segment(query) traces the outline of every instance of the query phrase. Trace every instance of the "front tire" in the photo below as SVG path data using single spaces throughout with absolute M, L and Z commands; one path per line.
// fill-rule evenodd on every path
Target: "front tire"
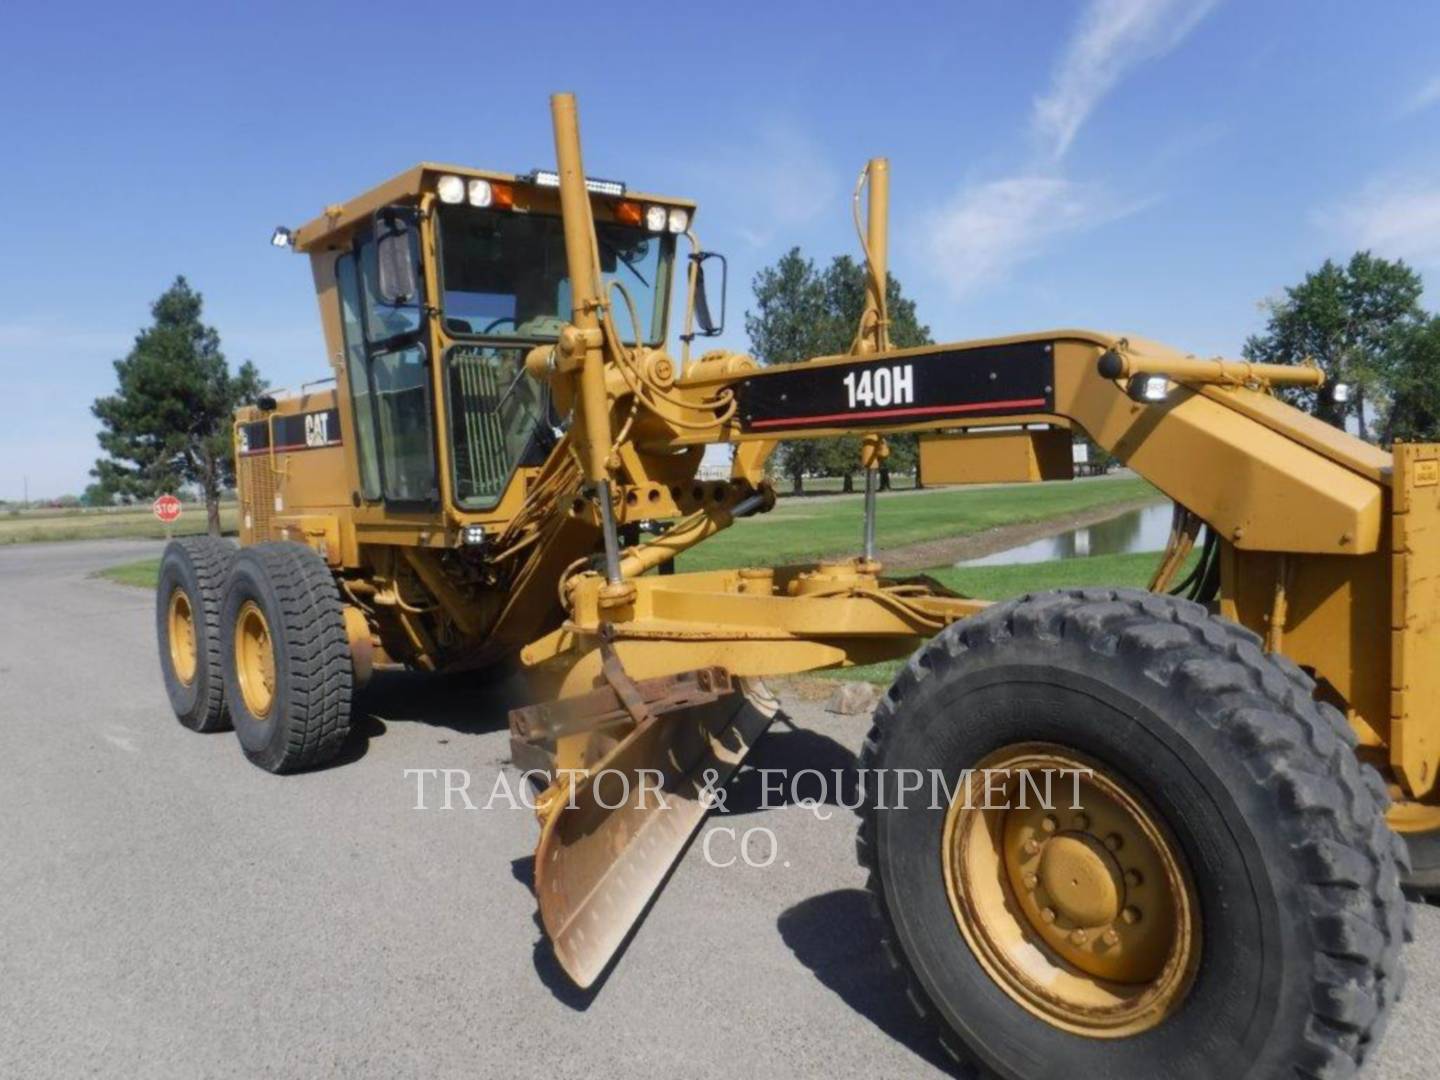
M 338 590 L 329 567 L 312 549 L 296 543 L 274 542 L 241 549 L 231 569 L 221 612 L 222 646 L 227 701 L 238 739 L 247 758 L 268 772 L 284 773 L 322 765 L 339 753 L 349 735 L 353 682 L 352 659 Z
M 162 556 L 157 587 L 156 622 L 161 668 L 168 698 L 179 723 L 195 732 L 212 733 L 229 729 L 230 721 L 225 701 L 220 636 L 220 611 L 225 583 L 237 549 L 227 540 L 208 537 L 192 537 L 170 541 Z
M 988 811 L 968 835 L 995 838 L 996 860 L 958 858 L 956 803 L 877 798 L 864 810 L 859 848 L 882 919 L 885 943 L 909 979 L 911 1000 L 938 1023 L 949 1050 L 987 1075 L 1010 1078 L 1350 1076 L 1366 1058 L 1404 981 L 1400 960 L 1408 916 L 1398 880 L 1404 850 L 1384 822 L 1384 785 L 1357 761 L 1343 717 L 1313 699 L 1313 682 L 1291 662 L 1262 652 L 1257 637 L 1192 603 L 1133 590 L 1067 590 L 1029 595 L 952 626 L 916 654 L 881 704 L 861 761 L 865 770 L 940 769 L 948 791 L 965 791 L 963 772 L 994 761 L 1067 760 L 1089 763 L 1108 787 L 1093 816 L 1134 823 L 1088 835 L 1089 821 L 1015 819 L 1018 809 Z M 1169 922 L 1134 948 L 1126 934 L 1145 926 L 1154 909 Z M 1139 961 L 1107 967 L 1104 948 Z M 1174 878 L 1174 887 L 1156 903 L 1154 882 Z M 1052 861 L 1049 847 L 1062 837 L 1068 847 Z

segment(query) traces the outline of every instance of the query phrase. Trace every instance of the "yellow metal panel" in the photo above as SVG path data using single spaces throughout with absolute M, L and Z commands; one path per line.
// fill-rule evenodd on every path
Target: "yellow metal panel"
M 1382 551 L 1366 557 L 1320 556 L 1289 557 L 1287 600 L 1281 652 L 1316 675 L 1319 696 L 1345 711 L 1363 745 L 1384 744 L 1391 731 L 1389 556 Z M 1227 544 L 1222 564 L 1223 604 L 1221 614 L 1265 636 L 1270 627 L 1277 581 L 1281 571 L 1279 554 L 1237 550 Z
M 1392 550 L 1392 707 L 1394 721 L 1390 760 L 1409 793 L 1419 796 L 1434 788 L 1440 757 L 1440 649 L 1440 444 L 1401 444 L 1394 447 Z
M 920 436 L 920 473 L 927 484 L 970 484 L 1072 479 L 1073 475 L 1072 436 L 1068 429 L 1005 431 L 975 431 Z
M 1114 382 L 1096 377 L 1097 345 L 1091 341 L 1060 341 L 1056 347 L 1056 410 L 1076 421 L 1091 437 L 1172 498 L 1198 514 L 1241 550 L 1286 551 L 1299 554 L 1367 554 L 1380 549 L 1385 490 L 1372 480 L 1225 403 L 1179 385 L 1164 402 L 1133 402 Z M 1237 400 L 1252 391 L 1232 390 Z

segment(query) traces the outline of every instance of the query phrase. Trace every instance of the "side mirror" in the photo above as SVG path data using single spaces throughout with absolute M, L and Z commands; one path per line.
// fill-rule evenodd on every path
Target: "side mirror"
M 724 256 L 718 253 L 701 251 L 690 256 L 695 265 L 695 287 L 694 312 L 698 336 L 715 337 L 723 332 L 728 280 L 728 264 Z M 714 317 L 714 308 L 709 297 L 705 272 L 705 262 L 718 259 L 720 271 L 718 321 Z
M 393 306 L 410 305 L 418 299 L 418 287 L 410 224 L 405 214 L 392 210 L 382 210 L 376 217 L 377 292 L 382 303 Z

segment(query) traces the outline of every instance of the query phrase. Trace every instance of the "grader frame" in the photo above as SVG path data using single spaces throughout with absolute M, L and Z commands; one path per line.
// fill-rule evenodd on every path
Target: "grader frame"
M 1439 601 L 1440 446 L 1402 445 L 1388 453 L 1314 419 L 1276 397 L 1276 388 L 1320 386 L 1318 369 L 1201 359 L 1131 336 L 1072 329 L 910 349 L 890 347 L 886 303 L 888 168 L 882 158 L 867 165 L 868 215 L 860 230 L 868 274 L 866 307 L 850 353 L 768 368 L 732 351 L 689 352 L 711 321 L 692 203 L 586 180 L 573 98 L 558 94 L 552 101 L 558 172 L 545 178 L 422 164 L 284 237 L 309 256 L 336 386 L 262 401 L 236 415 L 243 546 L 278 540 L 302 543 L 324 559 L 338 588 L 357 683 L 390 662 L 431 670 L 476 669 L 519 657 L 542 704 L 511 716 L 516 764 L 543 766 L 551 785 L 538 801 L 537 901 L 563 967 L 583 986 L 599 978 L 708 808 L 701 774 L 727 778 L 767 726 L 775 704 L 758 693 L 738 711 L 730 690 L 754 678 L 904 657 L 942 629 L 987 607 L 922 579 L 887 578 L 875 552 L 876 476 L 890 434 L 920 432 L 930 456 L 964 462 L 969 479 L 1048 478 L 1069 470 L 1051 454 L 1016 477 L 1013 455 L 992 452 L 1078 429 L 1177 503 L 1176 528 L 1151 588 L 1166 593 L 1203 526 L 1208 536 L 1193 594 L 1316 677 L 1319 696 L 1344 712 L 1363 758 L 1381 770 L 1396 801 L 1390 821 L 1415 835 L 1440 828 L 1440 671 L 1433 662 Z M 774 502 L 764 468 L 777 440 L 862 434 L 866 514 L 857 557 L 816 565 L 669 573 L 676 555 Z M 507 213 L 561 222 L 569 306 L 543 340 L 472 344 L 447 315 L 446 255 L 439 222 L 458 188 Z M 490 350 L 568 426 L 515 455 L 491 504 L 465 502 L 452 449 L 468 421 L 456 407 L 455 361 Z M 415 321 L 408 331 L 419 378 L 398 388 L 355 384 L 378 345 L 359 347 L 344 275 L 394 273 L 395 248 L 363 265 L 362 246 L 385 232 L 411 246 Z M 655 300 L 658 339 L 646 336 L 627 290 L 604 272 L 598 226 L 633 226 L 654 210 L 665 225 L 649 239 L 662 250 L 687 240 L 682 357 L 664 352 L 667 288 Z M 434 489 L 400 494 L 366 489 L 365 441 L 376 438 L 365 394 L 420 400 Z M 593 774 L 659 767 L 672 814 L 605 810 L 590 786 Z M 722 481 L 696 479 L 705 446 L 734 444 L 731 476 Z

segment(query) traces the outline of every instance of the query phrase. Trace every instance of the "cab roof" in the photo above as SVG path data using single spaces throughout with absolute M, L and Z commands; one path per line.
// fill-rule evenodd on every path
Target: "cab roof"
M 376 211 L 387 205 L 414 200 L 427 190 L 432 190 L 441 175 L 457 175 L 465 179 L 481 179 L 549 192 L 555 191 L 555 187 L 536 183 L 535 174 L 516 174 L 441 163 L 421 162 L 348 201 L 327 206 L 322 214 L 295 230 L 292 247 L 297 251 L 311 252 L 328 246 L 327 242 L 346 233 L 358 222 L 369 219 Z M 689 199 L 627 190 L 621 195 L 592 194 L 592 199 L 644 202 L 684 208 L 693 214 L 697 204 Z

